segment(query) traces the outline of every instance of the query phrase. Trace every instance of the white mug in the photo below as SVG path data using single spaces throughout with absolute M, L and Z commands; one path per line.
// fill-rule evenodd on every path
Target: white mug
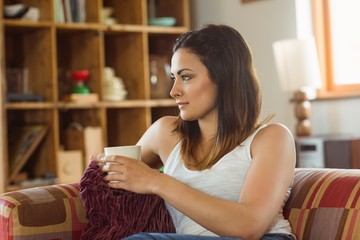
M 106 147 L 104 148 L 104 152 L 105 156 L 115 155 L 119 156 L 123 156 L 136 159 L 139 160 L 141 159 L 141 146 L 135 145 L 130 145 L 128 146 L 122 146 L 110 147 Z M 108 162 L 105 164 L 116 164 L 118 163 L 112 162 Z M 108 172 L 108 174 L 113 174 L 117 172 L 115 172 Z M 119 181 L 109 181 L 113 183 L 114 183 Z

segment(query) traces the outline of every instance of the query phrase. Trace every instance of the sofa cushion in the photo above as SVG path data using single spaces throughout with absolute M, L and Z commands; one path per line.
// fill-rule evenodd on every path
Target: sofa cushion
M 284 209 L 284 216 L 290 221 L 294 234 L 300 239 L 313 240 L 352 239 L 360 239 L 360 170 L 356 169 L 296 169 L 294 177 L 294 182 L 291 195 Z
M 79 186 L 76 184 L 64 184 L 58 185 L 34 188 L 11 192 L 6 193 L 1 196 L 0 203 L 0 239 L 15 239 L 19 240 L 36 239 L 79 239 L 82 232 L 88 221 L 85 217 L 84 210 L 79 194 Z

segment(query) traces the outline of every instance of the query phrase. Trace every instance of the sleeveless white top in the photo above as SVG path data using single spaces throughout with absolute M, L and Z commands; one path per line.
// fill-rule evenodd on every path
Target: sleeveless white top
M 196 170 L 189 170 L 182 162 L 180 152 L 181 144 L 179 143 L 175 146 L 164 165 L 164 173 L 171 176 L 195 189 L 220 198 L 232 201 L 239 201 L 240 194 L 244 181 L 252 160 L 250 152 L 250 146 L 256 133 L 266 125 L 258 129 L 241 144 L 233 150 L 224 156 L 212 167 L 208 169 L 200 171 Z M 170 204 L 166 203 L 166 206 L 172 218 L 174 224 L 176 228 L 176 232 L 180 234 L 187 234 L 213 236 L 217 236 L 216 234 L 206 229 L 192 220 L 182 213 L 173 208 Z M 289 222 L 285 220 L 281 208 L 278 215 L 275 219 L 268 233 L 282 233 L 291 234 L 291 228 Z M 290 193 L 290 187 L 284 200 L 284 205 Z

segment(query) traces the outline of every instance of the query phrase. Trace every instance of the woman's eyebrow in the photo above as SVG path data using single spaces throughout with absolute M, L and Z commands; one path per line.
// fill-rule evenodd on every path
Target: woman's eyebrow
M 176 72 L 177 75 L 179 75 L 184 71 L 191 71 L 192 73 L 192 70 L 187 68 L 183 68 L 185 69 L 181 69 Z M 172 76 L 176 75 L 175 74 L 171 72 L 170 75 Z
M 184 71 L 188 70 L 189 71 L 193 71 L 191 69 L 185 68 L 183 69 L 181 69 L 177 71 L 178 76 L 179 75 Z

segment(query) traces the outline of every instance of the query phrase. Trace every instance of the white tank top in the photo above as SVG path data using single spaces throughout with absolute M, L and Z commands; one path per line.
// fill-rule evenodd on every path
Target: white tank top
M 164 173 L 169 175 L 197 190 L 201 191 L 213 196 L 232 201 L 239 201 L 240 194 L 244 181 L 252 160 L 250 152 L 250 146 L 256 133 L 265 126 L 259 128 L 241 144 L 224 156 L 212 167 L 208 169 L 200 171 L 196 170 L 189 170 L 182 162 L 180 152 L 181 144 L 179 143 L 175 146 L 168 158 L 164 166 Z M 175 209 L 170 204 L 166 203 L 166 206 L 172 218 L 177 233 L 182 234 L 204 235 L 211 236 L 217 236 L 216 234 L 206 229 Z M 275 218 L 272 226 L 268 233 L 284 233 L 291 234 L 291 228 L 289 222 L 283 218 L 282 209 L 280 209 L 277 217 Z M 290 193 L 290 187 L 283 202 L 285 203 Z

